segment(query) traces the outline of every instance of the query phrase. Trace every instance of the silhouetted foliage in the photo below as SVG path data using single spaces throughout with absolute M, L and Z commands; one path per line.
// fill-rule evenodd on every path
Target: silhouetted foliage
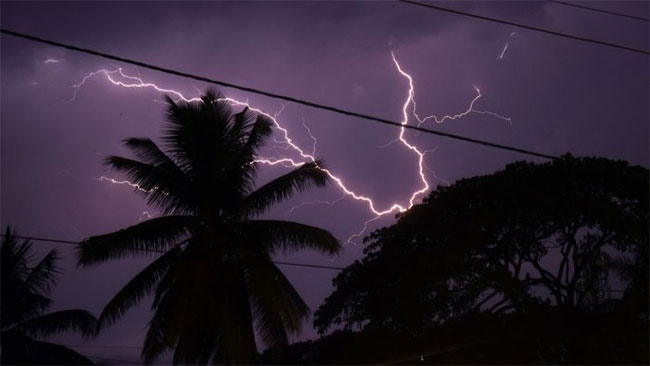
M 161 255 L 120 290 L 105 308 L 100 318 L 101 327 L 111 324 L 147 295 L 153 295 L 153 317 L 150 321 L 142 353 L 145 362 L 149 363 L 166 350 L 174 350 L 173 362 L 182 364 L 231 363 L 243 364 L 253 362 L 256 356 L 255 329 L 262 343 L 269 346 L 287 343 L 289 333 L 297 333 L 309 312 L 308 307 L 284 275 L 270 260 L 277 251 L 311 248 L 328 253 L 336 253 L 341 246 L 329 232 L 315 227 L 288 221 L 254 219 L 274 204 L 314 185 L 323 186 L 328 181 L 321 162 L 308 163 L 255 189 L 255 154 L 271 134 L 271 121 L 263 115 L 255 114 L 246 109 L 236 113 L 211 90 L 197 103 L 175 102 L 167 98 L 167 123 L 164 132 L 162 149 L 148 138 L 130 138 L 124 142 L 139 160 L 110 156 L 106 164 L 124 173 L 142 189 L 137 191 L 163 215 L 116 232 L 87 239 L 79 247 L 79 264 L 86 266 L 124 257 L 149 254 L 145 251 L 164 251 Z
M 1 364 L 92 364 L 91 361 L 67 347 L 33 339 L 46 337 L 68 331 L 77 332 L 85 336 L 92 336 L 96 329 L 96 318 L 84 310 L 66 310 L 49 313 L 44 313 L 52 302 L 48 296 L 60 270 L 56 265 L 58 258 L 55 248 L 36 263 L 30 242 L 26 240 L 20 242 L 10 228 L 7 226 L 0 251 L 1 313 Z
M 314 341 L 300 342 L 284 348 L 278 347 L 267 350 L 261 357 L 260 363 L 285 365 L 332 364 L 344 365 L 363 364 L 463 364 L 479 365 L 490 364 L 648 364 L 648 326 L 620 313 L 594 311 L 586 312 L 578 309 L 543 306 L 524 314 L 511 313 L 500 314 L 469 312 L 417 332 L 396 332 L 392 329 L 377 327 L 367 327 L 361 331 L 339 330 Z
M 400 216 L 396 225 L 375 231 L 366 239 L 365 258 L 349 266 L 334 279 L 335 290 L 315 314 L 314 324 L 322 334 L 335 325 L 343 325 L 345 329 L 385 329 L 398 334 L 419 334 L 450 319 L 472 313 L 511 314 L 541 314 L 550 306 L 580 313 L 616 313 L 627 319 L 624 324 L 648 323 L 648 170 L 619 161 L 591 158 L 580 159 L 566 156 L 561 159 L 543 164 L 515 163 L 492 175 L 464 179 L 448 187 L 440 187 L 421 203 Z M 621 275 L 617 280 L 624 289 L 623 298 L 615 299 L 610 292 L 614 270 Z

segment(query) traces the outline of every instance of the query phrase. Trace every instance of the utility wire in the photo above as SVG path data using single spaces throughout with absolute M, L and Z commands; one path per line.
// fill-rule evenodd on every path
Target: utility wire
M 321 265 L 304 263 L 300 263 L 280 261 L 273 261 L 274 264 L 302 267 L 309 268 L 324 269 L 335 270 L 344 270 L 344 267 Z M 81 244 L 81 242 L 75 241 L 64 240 L 39 237 L 13 235 L 11 236 L 18 239 L 31 240 L 44 242 L 61 243 L 59 244 L 76 245 Z M 143 249 L 140 251 L 160 253 L 166 253 L 162 250 Z M 624 290 L 611 290 L 611 289 L 607 291 L 616 292 L 624 292 Z M 0 234 L 3 238 L 7 236 L 4 234 Z M 545 286 L 543 285 L 531 285 L 534 286 Z M 113 346 L 116 347 L 123 347 L 121 346 Z M 83 347 L 82 345 L 77 347 Z
M 97 56 L 116 61 L 137 66 L 148 69 L 195 80 L 265 96 L 332 112 L 348 116 L 355 117 L 397 127 L 409 129 L 444 137 L 499 149 L 547 159 L 558 159 L 558 156 L 533 151 L 521 148 L 463 136 L 439 131 L 431 130 L 416 126 L 410 125 L 402 125 L 401 123 L 383 118 L 346 110 L 288 96 L 230 83 L 154 65 L 81 47 L 50 40 L 2 28 L 0 32 L 4 34 L 74 51 Z
M 110 349 L 108 348 L 127 349 L 140 349 L 144 348 L 142 346 L 120 345 L 88 345 L 68 344 L 60 344 L 66 347 L 85 348 L 105 348 Z
M 608 14 L 628 18 L 648 22 L 650 22 L 650 19 L 632 15 L 620 13 L 603 9 L 590 7 L 588 6 L 557 0 L 547 0 L 548 2 L 560 5 L 563 5 L 578 8 L 596 12 Z
M 81 242 L 65 240 L 46 238 L 39 237 L 23 236 L 15 235 L 11 235 L 11 237 L 19 239 L 32 240 L 37 241 L 48 242 L 66 244 L 81 244 Z M 0 234 L 0 236 L 5 237 L 7 236 L 4 234 Z
M 310 264 L 300 263 L 286 262 L 278 261 L 274 261 L 273 263 L 282 265 L 297 266 L 313 268 L 325 269 L 336 270 L 341 270 L 346 269 L 343 267 L 330 266 L 320 265 Z
M 82 244 L 82 242 L 48 238 L 16 235 L 10 235 L 13 237 L 18 239 L 31 240 L 43 242 L 59 243 L 60 244 L 75 245 Z M 280 261 L 271 261 L 276 264 L 291 266 L 310 268 L 324 269 L 335 270 L 341 270 L 346 269 L 343 267 L 331 266 L 311 264 Z M 142 249 L 140 250 L 145 252 L 162 253 L 166 252 L 162 250 L 146 249 Z M 4 234 L 0 234 L 0 236 L 5 237 L 7 236 Z
M 326 269 L 333 270 L 344 270 L 344 267 L 330 266 L 313 264 L 303 263 L 288 262 L 282 261 L 273 261 L 274 264 L 303 267 L 308 268 Z M 36 241 L 58 243 L 63 244 L 74 245 L 81 244 L 81 242 L 65 240 L 44 238 L 40 237 L 23 236 L 17 235 L 12 235 L 12 237 L 19 239 L 32 240 Z M 143 249 L 140 251 L 160 253 L 166 253 L 162 250 Z M 607 291 L 614 292 L 618 292 L 622 293 L 626 291 L 622 290 L 611 290 L 611 289 Z M 105 346 L 108 347 L 122 348 L 130 346 Z M 91 346 L 75 345 L 69 345 L 76 347 L 89 347 Z M 3 238 L 7 236 L 4 234 L 0 234 Z M 540 284 L 538 285 L 531 285 L 534 286 L 545 286 Z
M 628 46 L 607 42 L 570 34 L 560 32 L 547 29 L 509 21 L 491 17 L 475 14 L 431 4 L 410 0 L 398 0 L 398 1 L 409 4 L 436 10 L 488 21 L 512 26 L 525 29 L 575 40 L 619 49 L 643 54 L 647 55 L 650 54 L 649 50 L 640 49 Z

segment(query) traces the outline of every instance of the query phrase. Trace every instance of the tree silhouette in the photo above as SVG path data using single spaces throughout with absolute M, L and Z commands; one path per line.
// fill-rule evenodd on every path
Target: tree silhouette
M 611 269 L 618 268 L 622 274 L 622 285 L 627 284 L 622 302 L 632 302 L 638 318 L 647 318 L 648 298 L 648 170 L 619 161 L 591 158 L 578 159 L 567 156 L 546 164 L 515 163 L 494 174 L 466 179 L 435 191 L 423 202 L 402 215 L 394 226 L 378 230 L 367 238 L 366 257 L 350 266 L 334 279 L 336 289 L 316 312 L 315 324 L 321 333 L 333 325 L 386 327 L 398 331 L 415 332 L 468 312 L 525 314 L 545 305 L 589 311 L 620 305 L 609 294 Z
M 1 364 L 91 364 L 91 361 L 67 347 L 33 339 L 46 337 L 68 331 L 78 332 L 86 336 L 93 335 L 96 328 L 96 318 L 84 310 L 67 310 L 48 313 L 44 313 L 51 303 L 49 293 L 56 280 L 56 275 L 61 271 L 55 264 L 59 258 L 54 248 L 32 267 L 34 258 L 31 243 L 27 240 L 20 242 L 8 226 L 3 237 L 0 251 L 1 313 L 1 339 L 2 347 Z
M 79 247 L 79 265 L 87 266 L 128 256 L 141 255 L 149 251 L 164 251 L 161 255 L 120 290 L 106 306 L 100 317 L 101 327 L 113 323 L 129 308 L 149 294 L 153 295 L 152 309 L 154 313 L 149 324 L 142 353 L 145 362 L 150 363 L 164 351 L 174 349 L 173 363 L 252 363 L 256 354 L 255 332 L 266 346 L 288 343 L 288 334 L 297 333 L 309 312 L 308 307 L 284 275 L 272 262 L 272 255 L 280 250 L 311 248 L 328 253 L 336 253 L 340 248 L 338 241 L 324 229 L 287 221 L 255 219 L 271 206 L 312 185 L 323 186 L 328 181 L 321 162 L 308 163 L 255 189 L 254 183 L 257 165 L 254 161 L 256 153 L 271 133 L 271 121 L 263 115 L 253 114 L 247 109 L 235 114 L 228 103 L 219 99 L 214 91 L 209 90 L 199 103 L 177 103 L 167 97 L 167 122 L 163 138 L 163 150 L 148 138 L 129 138 L 124 142 L 139 160 L 115 156 L 107 157 L 106 164 L 126 174 L 148 201 L 161 212 L 163 216 L 108 234 L 88 238 Z

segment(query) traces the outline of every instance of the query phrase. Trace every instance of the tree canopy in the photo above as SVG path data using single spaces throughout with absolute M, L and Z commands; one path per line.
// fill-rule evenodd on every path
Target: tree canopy
M 315 325 L 322 334 L 335 325 L 348 329 L 380 327 L 396 331 L 415 332 L 470 312 L 500 314 L 508 313 L 527 314 L 542 306 L 599 311 L 617 305 L 633 309 L 634 318 L 648 320 L 648 170 L 625 162 L 596 158 L 576 158 L 568 156 L 543 164 L 517 162 L 494 174 L 461 180 L 450 186 L 437 188 L 421 203 L 400 216 L 397 224 L 377 230 L 366 239 L 365 257 L 348 267 L 334 279 L 335 290 L 315 314 Z M 623 290 L 622 299 L 617 299 L 610 291 Z

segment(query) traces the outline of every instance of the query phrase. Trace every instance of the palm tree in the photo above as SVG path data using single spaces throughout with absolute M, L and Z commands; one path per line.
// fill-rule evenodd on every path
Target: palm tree
M 173 363 L 252 363 L 256 356 L 256 335 L 267 346 L 286 344 L 290 335 L 298 332 L 304 319 L 309 316 L 309 308 L 283 274 L 272 262 L 272 255 L 279 251 L 309 248 L 334 254 L 341 248 L 339 243 L 328 231 L 296 222 L 255 219 L 271 206 L 312 185 L 323 186 L 328 181 L 321 162 L 308 163 L 255 189 L 254 182 L 257 166 L 254 161 L 256 152 L 270 135 L 272 123 L 268 118 L 245 109 L 237 113 L 211 89 L 197 103 L 175 102 L 167 97 L 167 123 L 163 134 L 164 150 L 147 138 L 129 138 L 124 142 L 139 160 L 115 156 L 107 157 L 106 164 L 125 173 L 152 206 L 161 212 L 161 216 L 112 233 L 88 238 L 79 247 L 79 264 L 85 266 L 152 251 L 163 253 L 122 288 L 106 306 L 100 317 L 100 327 L 111 324 L 147 295 L 153 295 L 152 316 L 144 342 L 142 357 L 148 364 L 166 350 L 174 350 Z
M 19 241 L 11 229 L 7 227 L 0 246 L 1 318 L 1 339 L 2 353 L 0 363 L 5 364 L 91 364 L 92 362 L 69 348 L 59 345 L 34 339 L 31 337 L 42 338 L 66 331 L 79 332 L 86 336 L 93 335 L 96 328 L 96 318 L 84 310 L 66 310 L 43 314 L 52 302 L 48 295 L 60 270 L 55 264 L 58 259 L 57 251 L 53 249 L 31 268 L 34 257 L 29 240 Z

